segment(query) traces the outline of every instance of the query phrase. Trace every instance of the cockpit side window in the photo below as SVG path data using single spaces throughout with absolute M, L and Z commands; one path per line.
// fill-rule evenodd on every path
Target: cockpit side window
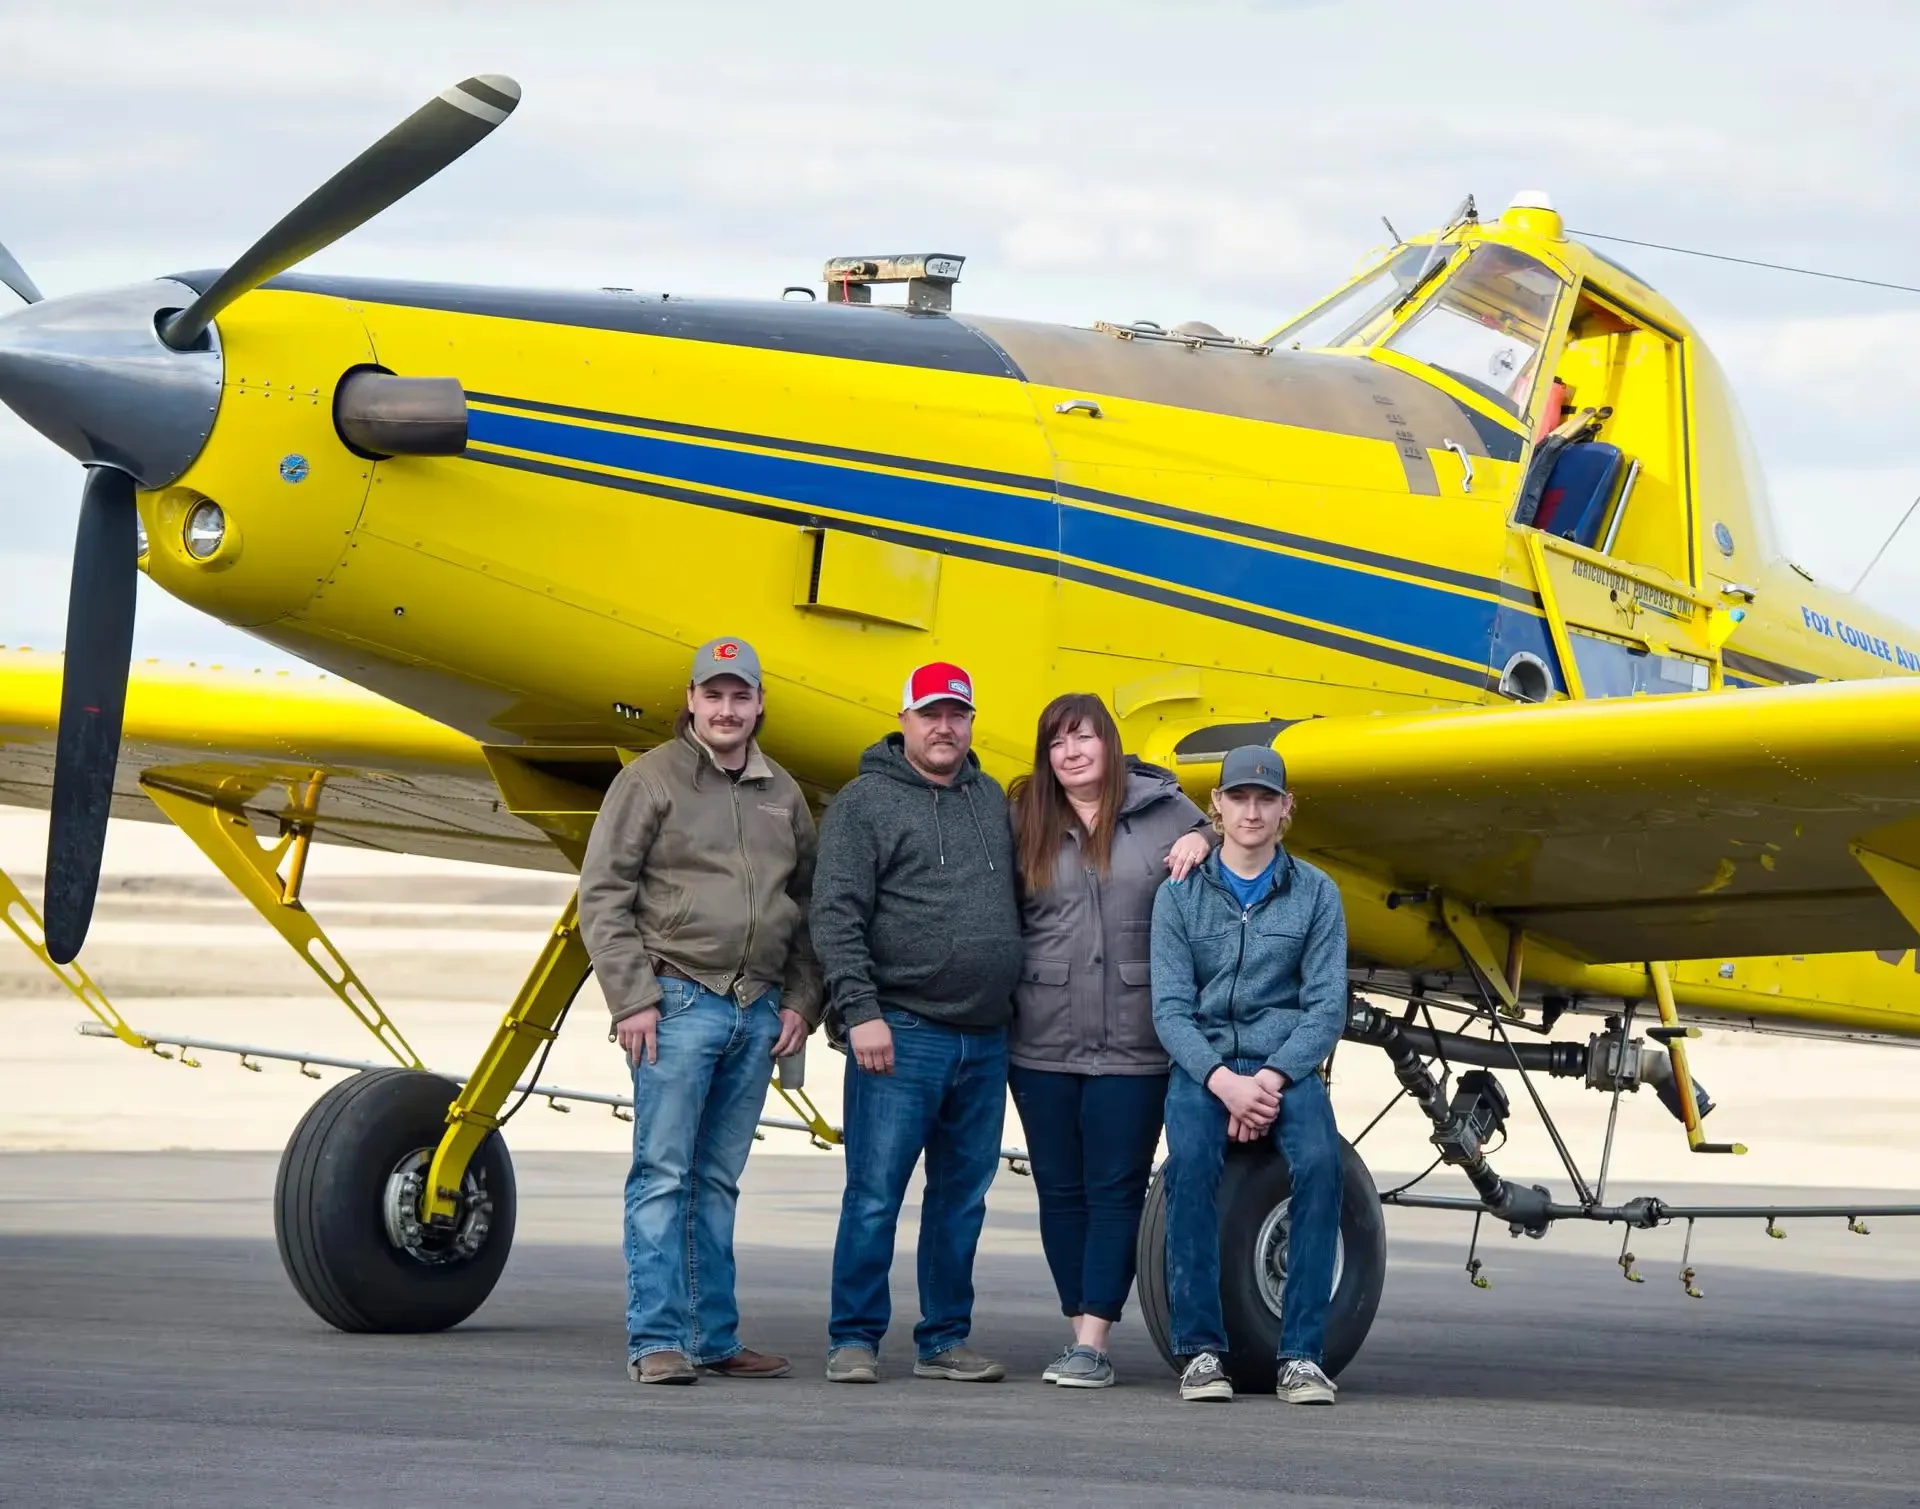
M 1335 348 L 1360 343 L 1363 333 L 1382 311 L 1390 310 L 1413 283 L 1429 248 L 1423 246 L 1405 246 L 1393 254 L 1388 260 L 1271 337 L 1267 343 L 1282 349 L 1310 350 Z
M 1524 416 L 1539 372 L 1539 365 L 1566 282 L 1547 266 L 1508 247 L 1484 243 L 1476 247 L 1435 297 L 1386 342 L 1386 348 L 1440 371 L 1516 417 Z

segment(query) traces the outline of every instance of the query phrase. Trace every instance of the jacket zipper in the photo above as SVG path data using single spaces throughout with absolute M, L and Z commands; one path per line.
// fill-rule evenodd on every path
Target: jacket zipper
M 1232 1056 L 1236 1061 L 1240 1057 L 1238 1036 L 1237 993 L 1238 979 L 1243 964 L 1247 925 L 1254 910 L 1270 901 L 1277 892 L 1277 888 L 1270 885 L 1266 893 L 1252 904 L 1241 909 L 1239 940 L 1229 998 L 1229 1020 L 1234 1051 Z M 1207 876 L 1209 883 L 1218 885 Z
M 744 836 L 744 830 L 739 801 L 739 783 L 730 781 L 729 786 L 732 799 L 736 830 L 736 840 L 739 847 L 745 881 L 748 922 L 742 956 L 736 972 L 734 990 L 737 1005 L 749 1004 L 739 1000 L 739 993 L 745 982 L 746 972 L 751 955 L 757 911 L 754 906 L 754 872 Z

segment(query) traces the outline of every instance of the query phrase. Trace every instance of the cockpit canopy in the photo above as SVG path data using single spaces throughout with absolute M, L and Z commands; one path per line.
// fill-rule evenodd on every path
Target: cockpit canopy
M 1399 247 L 1374 269 L 1273 336 L 1271 344 L 1292 349 L 1355 349 L 1379 347 L 1438 370 L 1515 417 L 1524 417 L 1538 374 L 1540 355 L 1552 329 L 1558 303 L 1569 286 L 1557 271 L 1510 246 L 1484 242 L 1446 252 L 1441 262 L 1432 261 L 1433 246 Z M 1423 270 L 1438 287 L 1403 320 L 1405 310 L 1421 292 Z

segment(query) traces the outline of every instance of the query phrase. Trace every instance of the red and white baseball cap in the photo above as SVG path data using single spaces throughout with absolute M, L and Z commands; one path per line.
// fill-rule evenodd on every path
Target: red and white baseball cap
M 972 709 L 975 705 L 971 678 L 963 668 L 948 662 L 934 662 L 917 667 L 907 677 L 903 690 L 902 711 L 918 710 L 940 701 L 958 701 Z

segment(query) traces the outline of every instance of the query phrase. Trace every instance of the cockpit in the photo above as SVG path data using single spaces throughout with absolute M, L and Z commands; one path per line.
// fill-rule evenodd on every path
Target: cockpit
M 1465 247 L 1409 246 L 1398 249 L 1373 270 L 1269 339 L 1279 349 L 1385 349 L 1437 370 L 1517 419 L 1526 415 L 1558 305 L 1569 285 L 1559 273 L 1510 246 L 1484 242 Z M 1399 318 L 1429 283 L 1439 287 L 1408 319 Z
M 1649 310 L 1643 281 L 1570 239 L 1545 196 L 1528 192 L 1490 225 L 1479 222 L 1470 199 L 1432 239 L 1394 247 L 1342 288 L 1268 338 L 1269 348 L 1328 353 L 1399 368 L 1447 394 L 1465 412 L 1489 453 L 1474 473 L 1461 447 L 1460 497 L 1497 506 L 1532 558 L 1535 581 L 1549 582 L 1565 625 L 1568 684 L 1602 696 L 1706 686 L 1712 657 L 1694 586 L 1702 576 L 1701 539 L 1690 482 L 1685 337 L 1670 317 Z

